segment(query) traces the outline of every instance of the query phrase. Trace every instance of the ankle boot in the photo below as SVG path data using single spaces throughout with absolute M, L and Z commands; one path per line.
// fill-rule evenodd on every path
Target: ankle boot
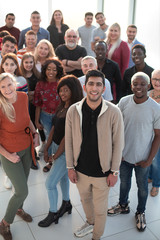
M 72 206 L 69 199 L 69 201 L 64 201 L 64 199 L 60 208 L 57 213 L 59 217 L 61 217 L 65 214 L 64 213 L 68 212 L 68 214 L 71 214 L 72 210 Z
M 0 234 L 3 236 L 4 240 L 12 240 L 12 235 L 10 231 L 10 226 L 8 225 L 7 227 L 3 222 L 3 220 L 0 224 Z
M 42 227 L 46 227 L 50 226 L 54 221 L 56 225 L 57 223 L 58 225 L 58 221 L 59 217 L 57 213 L 49 212 L 46 218 L 39 222 L 38 225 L 38 226 Z

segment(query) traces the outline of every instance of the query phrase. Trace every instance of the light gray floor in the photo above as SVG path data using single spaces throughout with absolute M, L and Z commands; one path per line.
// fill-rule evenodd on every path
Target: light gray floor
M 73 210 L 71 215 L 65 214 L 59 221 L 57 225 L 53 224 L 49 227 L 45 229 L 37 226 L 37 223 L 45 217 L 48 212 L 49 205 L 46 190 L 44 185 L 47 173 L 43 173 L 42 169 L 45 164 L 42 158 L 39 162 L 39 171 L 31 170 L 29 178 L 29 195 L 25 203 L 24 208 L 27 212 L 31 214 L 33 218 L 33 222 L 28 224 L 16 216 L 14 222 L 11 226 L 12 236 L 13 234 L 13 240 L 74 240 L 78 239 L 73 236 L 73 231 L 78 227 L 85 223 L 85 218 L 76 186 L 72 184 L 70 186 L 70 193 L 71 199 L 73 206 Z M 160 195 L 154 198 L 149 196 L 148 198 L 146 214 L 147 225 L 147 229 L 143 232 L 138 232 L 135 226 L 135 221 L 134 214 L 136 209 L 137 201 L 137 190 L 134 175 L 133 177 L 133 184 L 130 194 L 130 204 L 131 210 L 130 214 L 124 215 L 120 215 L 113 217 L 108 217 L 104 234 L 102 238 L 104 240 L 160 240 Z M 7 204 L 12 193 L 12 190 L 6 190 L 3 186 L 3 180 L 4 178 L 2 170 L 0 166 L 0 219 L 2 219 L 4 215 Z M 117 203 L 118 202 L 119 182 L 118 182 L 115 187 L 110 190 L 109 199 L 109 207 Z M 60 207 L 61 201 L 61 195 L 60 188 L 58 185 L 59 197 L 58 204 Z M 81 239 L 87 240 L 91 239 L 91 234 Z M 149 184 L 149 191 L 151 188 L 151 184 Z M 4 239 L 0 235 L 0 240 Z

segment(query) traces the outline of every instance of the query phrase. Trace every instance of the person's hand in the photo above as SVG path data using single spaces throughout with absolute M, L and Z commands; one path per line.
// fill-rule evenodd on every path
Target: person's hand
M 150 162 L 146 161 L 142 160 L 144 161 L 141 161 L 135 164 L 135 166 L 141 166 L 143 168 L 149 167 L 151 164 Z
M 97 42 L 101 40 L 102 39 L 98 36 L 97 35 L 94 39 L 96 43 Z
M 33 142 L 34 148 L 35 148 L 40 145 L 39 140 L 39 134 L 37 132 L 35 135 L 34 133 Z
M 35 122 L 36 126 L 39 130 L 43 130 L 43 128 L 44 128 L 42 124 L 38 122 Z
M 7 157 L 7 159 L 13 163 L 17 163 L 20 162 L 20 158 L 15 151 L 14 153 L 10 153 Z
M 49 160 L 48 152 L 45 148 L 44 151 L 44 160 L 46 163 L 50 161 Z
M 68 169 L 68 176 L 71 182 L 73 183 L 77 183 L 78 181 L 77 172 L 73 169 Z
M 116 183 L 118 179 L 118 176 L 114 176 L 114 175 L 110 173 L 107 178 L 107 183 L 108 187 L 114 187 L 114 186 Z

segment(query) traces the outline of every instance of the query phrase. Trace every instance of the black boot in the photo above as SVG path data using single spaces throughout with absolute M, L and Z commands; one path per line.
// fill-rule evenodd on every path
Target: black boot
M 59 217 L 57 213 L 49 212 L 46 218 L 39 222 L 38 225 L 38 226 L 42 227 L 46 227 L 50 226 L 54 221 L 56 225 L 57 223 L 58 225 L 58 221 Z
M 60 208 L 57 213 L 59 217 L 61 217 L 65 214 L 64 213 L 68 212 L 68 214 L 71 214 L 72 210 L 72 206 L 69 199 L 69 201 L 64 201 L 64 199 Z

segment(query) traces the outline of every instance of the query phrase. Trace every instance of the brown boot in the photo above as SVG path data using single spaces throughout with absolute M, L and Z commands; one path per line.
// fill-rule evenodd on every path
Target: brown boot
M 10 226 L 8 225 L 6 226 L 3 222 L 3 220 L 0 224 L 0 234 L 3 236 L 4 240 L 12 240 L 12 236 L 10 230 Z
M 32 222 L 32 220 L 33 220 L 31 216 L 22 209 L 21 209 L 17 211 L 16 215 L 17 215 L 23 219 L 24 221 L 28 222 Z

